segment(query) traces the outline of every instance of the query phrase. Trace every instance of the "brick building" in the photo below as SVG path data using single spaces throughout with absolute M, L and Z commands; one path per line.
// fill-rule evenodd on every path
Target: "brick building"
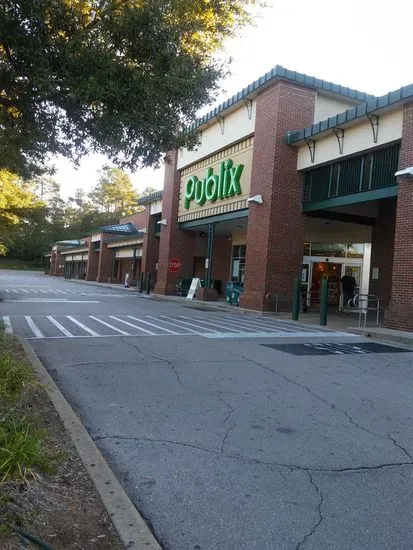
M 79 278 L 91 281 L 119 283 L 124 283 L 127 277 L 129 285 L 135 285 L 142 275 L 145 280 L 150 272 L 152 282 L 156 283 L 156 272 L 158 256 L 160 231 L 158 223 L 162 212 L 162 190 L 141 198 L 138 202 L 142 208 L 141 212 L 120 219 L 118 224 L 101 227 L 95 231 L 79 240 L 61 241 L 53 245 L 50 255 L 50 265 L 49 274 L 55 276 L 64 276 L 70 278 Z
M 156 293 L 173 294 L 178 279 L 196 276 L 204 280 L 203 299 L 215 299 L 229 280 L 243 287 L 241 306 L 258 310 L 272 310 L 276 300 L 290 300 L 294 278 L 300 277 L 308 305 L 317 308 L 321 279 L 327 276 L 329 281 L 329 301 L 332 307 L 340 306 L 340 279 L 350 268 L 357 283 L 357 293 L 377 294 L 385 311 L 385 323 L 388 327 L 413 330 L 413 250 L 413 188 L 410 181 L 395 177 L 395 171 L 413 165 L 413 84 L 381 97 L 376 97 L 277 66 L 199 120 L 194 128 L 199 134 L 199 145 L 194 149 L 169 152 L 171 162 L 165 168 L 163 209 L 159 251 L 159 265 Z
M 70 253 L 66 243 L 57 244 L 56 256 L 88 254 L 87 278 L 122 280 L 125 270 L 133 271 L 130 257 L 123 264 L 122 243 L 130 250 L 136 247 L 135 270 L 156 273 L 155 291 L 160 294 L 174 294 L 179 281 L 199 277 L 204 285 L 198 296 L 206 300 L 217 299 L 230 280 L 242 287 L 241 306 L 262 311 L 273 310 L 276 300 L 290 300 L 294 278 L 300 277 L 309 307 L 318 308 L 320 281 L 327 276 L 329 283 L 329 301 L 332 307 L 340 307 L 340 279 L 350 268 L 357 283 L 357 293 L 377 294 L 385 311 L 385 323 L 387 327 L 413 330 L 413 215 L 413 187 L 408 179 L 394 176 L 397 171 L 413 165 L 413 84 L 380 97 L 373 96 L 277 66 L 200 119 L 192 129 L 198 133 L 199 143 L 193 150 L 169 151 L 170 162 L 166 165 L 162 203 L 152 196 L 145 205 L 145 221 L 121 220 L 147 232 L 112 237 L 104 227 L 99 236 L 100 247 L 93 244 L 94 235 Z M 114 269 L 98 267 L 104 246 L 107 252 L 116 250 Z M 99 252 L 94 259 L 91 250 Z

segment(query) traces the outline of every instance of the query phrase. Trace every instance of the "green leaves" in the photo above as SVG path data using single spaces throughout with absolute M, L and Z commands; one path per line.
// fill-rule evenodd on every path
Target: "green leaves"
M 156 165 L 165 151 L 189 143 L 194 137 L 180 131 L 194 120 L 197 110 L 212 98 L 217 88 L 217 82 L 225 69 L 213 58 L 226 38 L 249 20 L 246 9 L 254 0 L 118 0 L 41 0 L 3 0 L 0 21 L 0 166 L 25 175 L 40 172 L 48 155 L 59 153 L 74 159 L 92 150 L 104 153 L 118 166 L 135 169 L 137 164 Z

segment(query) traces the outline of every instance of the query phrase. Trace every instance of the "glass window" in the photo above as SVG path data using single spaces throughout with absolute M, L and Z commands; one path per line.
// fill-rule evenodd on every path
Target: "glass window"
M 346 257 L 346 245 L 343 243 L 311 243 L 311 256 L 338 257 Z
M 364 254 L 364 244 L 349 244 L 351 243 L 347 244 L 347 257 L 352 258 L 363 258 Z
M 233 246 L 232 259 L 231 280 L 240 284 L 244 284 L 245 268 L 246 245 L 239 245 Z
M 303 255 L 306 256 L 310 256 L 311 247 L 310 243 L 304 243 L 304 250 Z

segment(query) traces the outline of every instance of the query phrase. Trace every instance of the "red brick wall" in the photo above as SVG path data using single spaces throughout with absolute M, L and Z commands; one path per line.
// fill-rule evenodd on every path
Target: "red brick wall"
M 262 194 L 263 205 L 252 204 L 249 211 L 246 257 L 245 290 L 241 300 L 241 306 L 261 310 L 269 309 L 270 305 L 266 300 L 266 294 L 271 293 L 287 294 L 292 292 L 293 281 L 301 272 L 304 237 L 304 218 L 302 212 L 302 175 L 297 172 L 297 149 L 286 144 L 284 140 L 286 131 L 302 128 L 312 124 L 316 97 L 315 92 L 286 82 L 280 82 L 258 95 L 257 100 L 251 190 L 250 195 Z
M 88 242 L 88 262 L 87 269 L 86 280 L 91 281 L 95 281 L 98 273 L 99 253 L 93 250 L 93 243 L 90 239 Z
M 140 212 L 130 215 L 124 217 L 119 220 L 119 224 L 126 223 L 132 223 L 139 229 L 143 229 L 141 228 L 147 227 L 148 219 L 150 211 L 150 203 L 145 208 L 145 209 Z
M 102 235 L 98 263 L 98 270 L 96 280 L 99 282 L 109 282 L 112 276 L 114 257 L 115 259 L 115 249 L 106 247 L 108 245 L 104 242 L 108 235 Z
M 380 300 L 381 307 L 386 308 L 389 304 L 391 294 L 394 240 L 395 228 L 396 210 L 397 202 L 395 198 L 392 198 L 379 201 L 379 207 L 378 216 L 375 224 L 372 229 L 371 271 L 369 292 L 378 296 Z M 379 278 L 375 280 L 371 278 L 373 267 L 379 268 Z
M 178 215 L 179 199 L 180 175 L 176 168 L 177 164 L 177 150 L 169 153 L 171 162 L 166 164 L 165 168 L 163 202 L 163 210 L 162 217 L 167 220 L 167 225 L 161 227 L 161 233 L 159 245 L 159 252 L 156 292 L 162 294 L 174 294 L 176 282 L 179 277 L 192 277 L 193 268 L 194 246 L 196 232 L 185 231 L 179 230 L 177 219 Z M 168 268 L 169 259 L 178 258 L 181 262 L 181 268 L 179 272 L 175 273 L 171 273 Z
M 226 235 L 216 235 L 214 239 L 213 252 L 212 279 L 223 281 L 222 282 L 221 293 L 224 293 L 225 284 L 230 278 L 230 269 L 232 250 L 232 242 Z
M 385 326 L 389 328 L 413 331 L 413 185 L 411 181 L 399 177 L 399 188 L 398 192 L 394 248 L 391 302 L 385 314 Z M 413 165 L 413 102 L 404 106 L 402 139 L 399 164 L 400 170 Z

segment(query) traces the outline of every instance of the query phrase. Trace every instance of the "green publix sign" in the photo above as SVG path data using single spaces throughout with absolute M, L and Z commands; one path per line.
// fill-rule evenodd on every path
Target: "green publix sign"
M 244 168 L 243 164 L 234 165 L 232 160 L 229 159 L 221 163 L 220 167 L 219 174 L 214 174 L 213 168 L 208 168 L 206 176 L 203 180 L 198 179 L 195 175 L 190 177 L 186 183 L 184 199 L 184 208 L 189 210 L 192 199 L 198 204 L 202 206 L 206 201 L 214 202 L 219 199 L 223 199 L 232 197 L 242 194 L 240 179 Z

